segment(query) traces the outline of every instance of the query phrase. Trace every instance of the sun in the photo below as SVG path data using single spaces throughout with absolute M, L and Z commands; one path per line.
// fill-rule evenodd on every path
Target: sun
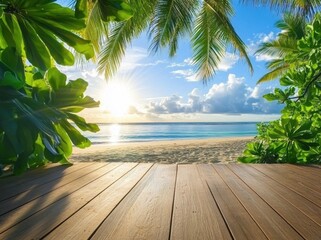
M 108 82 L 106 87 L 102 90 L 100 100 L 101 98 L 101 108 L 105 111 L 114 116 L 118 116 L 119 117 L 128 114 L 129 108 L 130 106 L 134 105 L 134 96 L 131 90 L 129 85 L 119 82 L 115 80 L 116 81 L 112 81 Z

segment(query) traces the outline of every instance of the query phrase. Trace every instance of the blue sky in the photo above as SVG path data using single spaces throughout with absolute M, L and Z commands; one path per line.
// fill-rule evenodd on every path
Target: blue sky
M 148 49 L 148 40 L 146 34 L 142 34 L 139 38 L 134 40 L 128 49 L 118 72 L 111 80 L 105 81 L 104 77 L 98 74 L 93 63 L 87 64 L 82 67 L 63 68 L 71 80 L 81 76 L 89 82 L 87 94 L 102 102 L 102 108 L 85 112 L 90 121 L 107 122 L 184 121 L 265 121 L 277 118 L 281 106 L 275 103 L 270 103 L 262 99 L 262 95 L 272 91 L 277 85 L 277 81 L 263 84 L 257 86 L 256 81 L 266 72 L 265 63 L 271 57 L 264 55 L 258 56 L 254 53 L 260 43 L 276 37 L 279 30 L 274 27 L 275 22 L 281 18 L 281 14 L 276 13 L 267 8 L 241 4 L 235 1 L 235 14 L 231 21 L 236 31 L 248 47 L 249 53 L 255 71 L 252 75 L 244 60 L 240 59 L 238 55 L 229 50 L 219 66 L 217 73 L 206 85 L 201 82 L 195 80 L 191 59 L 192 55 L 189 39 L 185 38 L 181 39 L 176 57 L 170 58 L 165 48 L 156 54 L 149 54 Z M 129 111 L 125 114 L 116 111 L 124 107 Z

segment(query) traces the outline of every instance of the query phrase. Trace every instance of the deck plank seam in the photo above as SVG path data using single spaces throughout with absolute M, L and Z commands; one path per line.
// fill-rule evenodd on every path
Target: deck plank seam
M 24 190 L 8 197 L 4 199 L 2 199 L 1 198 L 0 203 L 14 197 L 18 196 L 20 194 L 24 193 L 29 190 L 28 189 Z M 39 186 L 49 183 L 53 181 L 55 181 L 62 177 L 63 176 L 58 176 L 58 177 L 52 179 L 46 182 L 42 182 L 38 185 L 37 183 L 37 187 L 41 187 Z M 87 165 L 83 164 L 85 165 L 81 168 L 80 168 L 68 173 L 65 175 L 64 176 L 66 176 L 70 174 L 78 171 L 82 169 L 87 168 L 91 165 L 93 165 L 94 164 Z M 30 181 L 34 181 L 38 179 L 45 178 L 48 176 L 46 175 L 42 176 L 38 177 L 40 178 L 29 179 Z M 6 190 L 4 189 L 0 191 L 2 191 L 2 192 Z M 55 172 L 51 173 L 54 174 L 54 173 Z
M 110 212 L 101 222 L 91 234 L 88 238 L 88 240 L 93 238 L 93 237 L 96 233 L 100 227 L 113 212 L 120 204 L 128 195 L 141 181 L 147 174 L 152 168 L 155 164 L 154 162 L 148 169 L 141 177 L 133 186 L 120 200 Z M 139 165 L 139 163 L 135 166 L 135 167 Z
M 215 198 L 213 193 L 207 181 L 208 180 L 202 180 L 206 182 L 205 183 L 215 203 L 215 204 L 217 207 L 222 217 L 228 231 L 232 239 L 236 239 L 233 234 L 230 228 L 228 223 L 227 222 L 226 218 L 221 209 Z
M 11 209 L 6 212 L 1 213 L 0 216 L 4 215 L 20 207 L 21 207 L 26 204 L 46 195 L 63 187 L 74 182 L 79 179 L 86 176 L 87 175 L 99 169 L 108 165 L 110 164 L 108 163 L 104 165 L 102 165 L 102 166 L 92 170 L 91 171 L 86 173 L 83 175 L 81 175 L 78 177 L 69 182 L 67 182 L 59 187 L 51 189 L 51 190 L 34 198 L 29 199 L 31 200 L 26 201 L 22 204 L 16 207 Z M 18 197 L 16 196 L 18 195 L 11 197 L 12 198 Z M 75 171 L 71 173 L 75 173 L 77 171 Z M 42 184 L 39 186 L 43 185 L 45 184 Z M 10 198 L 6 200 L 10 200 Z M 28 191 L 27 189 L 25 192 Z M 56 181 L 58 179 L 57 177 Z M 84 169 L 83 167 L 82 169 Z M 80 168 L 79 170 L 81 170 Z M 61 177 L 63 177 L 62 175 Z M 48 183 L 50 183 L 49 181 Z M 20 194 L 22 194 L 21 192 Z M 0 203 L 1 205 L 1 201 Z
M 42 211 L 47 208 L 56 203 L 56 202 L 61 200 L 67 197 L 73 193 L 74 193 L 79 190 L 85 187 L 89 184 L 103 176 L 115 169 L 122 165 L 123 165 L 123 163 L 111 169 L 107 172 L 96 178 L 88 182 L 84 185 L 73 191 L 68 193 L 67 195 L 61 198 L 57 199 L 55 199 L 55 201 L 47 205 L 42 208 L 37 210 L 31 214 L 20 220 L 9 227 L 2 231 L 0 231 L 0 235 L 1 234 L 16 226 L 18 224 L 24 221 L 41 211 Z M 96 169 L 97 170 L 103 167 L 105 167 L 110 164 L 106 164 L 101 167 Z M 44 197 L 46 195 L 45 193 Z M 21 207 L 25 205 L 20 206 Z
M 138 162 L 136 165 L 122 175 L 118 178 L 116 179 L 105 188 L 96 194 L 95 196 L 90 199 L 83 205 L 77 210 L 70 215 L 56 226 L 53 228 L 43 236 L 39 238 L 42 240 L 47 236 L 53 231 L 70 218 L 82 209 L 92 201 L 99 195 L 105 191 L 113 185 L 127 174 L 137 167 L 139 164 Z M 116 169 L 122 165 L 125 163 L 123 163 L 118 166 L 114 168 L 108 172 L 102 175 L 101 177 Z
M 311 200 L 306 197 L 305 195 L 298 192 L 296 190 L 289 187 L 281 182 L 278 181 L 272 177 L 267 174 L 263 172 L 259 169 L 251 165 L 249 166 L 260 172 L 267 177 L 271 179 L 275 182 L 279 184 L 287 189 L 288 189 L 298 195 L 299 195 L 304 198 L 311 203 L 319 208 L 321 208 L 320 205 L 317 204 Z M 314 191 L 313 189 L 310 190 Z
M 248 214 L 262 232 L 267 239 L 269 239 L 267 235 L 264 230 L 260 225 L 255 219 L 245 206 L 242 201 L 241 201 L 237 195 L 226 182 L 225 180 L 219 173 L 215 168 L 213 163 L 211 163 L 211 165 L 213 169 L 218 175 L 222 180 L 231 192 L 236 198 L 240 204 L 241 204 L 243 208 Z M 259 196 L 255 191 L 254 193 Z
M 170 220 L 169 233 L 168 240 L 170 240 L 171 239 L 172 231 L 173 218 L 174 214 L 175 199 L 176 195 L 177 180 L 178 172 L 178 164 L 176 164 L 175 180 L 174 185 L 173 201 L 172 202 L 171 216 Z
M 307 239 L 293 226 L 292 225 L 283 215 L 282 215 L 273 207 L 262 197 L 250 186 L 238 175 L 232 170 L 230 166 L 227 167 L 230 169 L 231 173 L 232 172 L 247 186 L 267 204 L 271 209 L 285 221 L 288 225 L 304 239 Z

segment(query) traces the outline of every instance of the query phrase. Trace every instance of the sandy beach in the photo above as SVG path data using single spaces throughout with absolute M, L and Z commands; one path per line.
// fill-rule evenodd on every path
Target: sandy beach
M 117 161 L 128 162 L 147 162 L 170 163 L 229 163 L 237 161 L 237 157 L 241 155 L 247 143 L 254 139 L 251 137 L 243 137 L 237 138 L 232 138 L 207 139 L 197 140 L 184 140 L 164 141 L 150 142 L 128 143 L 106 144 L 93 145 L 89 148 L 85 149 L 79 149 L 75 148 L 71 160 L 74 161 L 90 161 L 113 162 Z

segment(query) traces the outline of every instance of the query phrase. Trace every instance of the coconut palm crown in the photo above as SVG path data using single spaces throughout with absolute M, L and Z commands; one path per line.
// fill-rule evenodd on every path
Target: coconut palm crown
M 88 35 L 97 47 L 95 42 L 99 42 L 101 47 L 99 58 L 99 70 L 105 73 L 107 77 L 113 75 L 120 64 L 126 48 L 133 38 L 137 37 L 144 32 L 147 32 L 150 40 L 150 51 L 155 53 L 160 49 L 166 47 L 168 48 L 170 56 L 174 56 L 178 48 L 178 41 L 189 35 L 193 52 L 192 60 L 195 67 L 198 79 L 205 81 L 209 80 L 215 73 L 217 67 L 226 50 L 230 47 L 237 51 L 245 60 L 252 72 L 252 66 L 246 51 L 246 46 L 237 34 L 230 21 L 230 17 L 234 14 L 230 0 L 152 0 L 129 0 L 125 3 L 129 4 L 132 17 L 123 21 L 113 22 L 107 27 L 101 23 L 101 18 L 94 17 L 95 13 L 103 12 L 99 7 L 102 2 L 117 5 L 122 12 L 123 10 L 119 4 L 126 1 L 111 0 L 87 0 L 88 11 L 87 26 L 100 26 L 109 35 L 101 37 L 96 30 L 88 30 L 96 33 Z M 79 0 L 75 2 L 80 6 L 80 2 L 84 3 L 86 0 Z

